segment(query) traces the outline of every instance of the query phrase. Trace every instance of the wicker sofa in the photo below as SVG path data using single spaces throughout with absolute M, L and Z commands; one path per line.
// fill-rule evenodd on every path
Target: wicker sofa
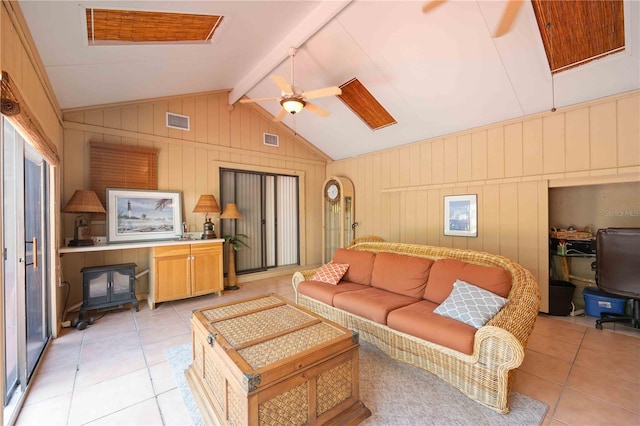
M 518 263 L 504 257 L 483 252 L 412 244 L 380 242 L 366 242 L 351 246 L 347 249 L 375 253 L 393 253 L 435 260 L 456 259 L 467 264 L 486 266 L 509 271 L 512 285 L 508 291 L 508 300 L 501 310 L 483 326 L 473 332 L 469 354 L 394 329 L 378 321 L 371 320 L 336 307 L 301 292 L 300 284 L 304 282 L 302 289 L 309 283 L 316 270 L 296 272 L 292 278 L 298 304 L 331 320 L 358 332 L 361 338 L 375 345 L 393 358 L 413 365 L 431 372 L 458 389 L 472 399 L 501 413 L 509 413 L 509 396 L 515 370 L 523 361 L 525 347 L 539 310 L 540 296 L 538 285 L 532 275 Z M 342 291 L 352 284 L 346 283 L 345 287 L 340 287 L 341 281 L 335 288 Z

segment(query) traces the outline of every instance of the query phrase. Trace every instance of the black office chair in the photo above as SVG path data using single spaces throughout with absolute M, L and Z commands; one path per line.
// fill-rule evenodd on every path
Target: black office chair
M 640 228 L 607 228 L 598 230 L 596 238 L 596 282 L 599 289 L 605 292 L 633 299 L 632 315 L 620 315 L 609 313 L 601 313 L 601 318 L 596 321 L 596 328 L 601 329 L 604 322 L 630 322 L 634 328 L 640 328 Z

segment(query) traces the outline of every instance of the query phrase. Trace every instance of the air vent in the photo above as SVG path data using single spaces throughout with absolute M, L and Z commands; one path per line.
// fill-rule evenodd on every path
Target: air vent
M 190 121 L 189 116 L 187 116 L 166 112 L 166 126 L 170 128 L 189 131 L 190 129 Z
M 263 133 L 263 142 L 265 145 L 277 147 L 279 146 L 279 139 L 278 135 L 266 133 Z

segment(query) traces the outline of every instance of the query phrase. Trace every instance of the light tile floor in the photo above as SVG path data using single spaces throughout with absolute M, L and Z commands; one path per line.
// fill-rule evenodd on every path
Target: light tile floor
M 45 355 L 17 421 L 19 425 L 34 424 L 184 425 L 189 424 L 190 420 L 164 354 L 166 348 L 190 342 L 190 318 L 192 310 L 266 293 L 276 293 L 293 300 L 294 296 L 289 275 L 239 285 L 241 290 L 225 292 L 222 297 L 206 296 L 163 304 L 151 311 L 144 302 L 137 313 L 131 310 L 108 313 L 85 330 L 65 329 L 60 337 L 53 341 Z M 640 425 L 640 332 L 621 325 L 607 325 L 608 329 L 601 331 L 594 328 L 594 317 L 555 317 L 540 314 L 526 350 L 525 360 L 515 377 L 514 390 L 547 403 L 550 407 L 545 425 Z

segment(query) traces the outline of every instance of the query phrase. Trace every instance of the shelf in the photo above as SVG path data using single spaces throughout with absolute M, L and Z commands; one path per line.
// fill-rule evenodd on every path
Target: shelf
M 71 247 L 65 246 L 58 249 L 58 254 L 73 253 L 79 253 L 94 252 L 116 250 L 123 250 L 143 248 L 150 248 L 162 246 L 167 246 L 187 244 L 191 245 L 196 244 L 218 242 L 223 243 L 225 239 L 219 238 L 217 239 L 209 239 L 205 240 L 199 239 L 179 239 L 173 240 L 147 241 L 128 243 L 110 243 L 96 244 L 92 246 L 76 247 Z
M 550 252 L 550 255 L 554 256 L 563 257 L 574 257 L 591 258 L 595 258 L 596 254 L 575 253 L 568 253 L 563 255 L 555 252 Z

